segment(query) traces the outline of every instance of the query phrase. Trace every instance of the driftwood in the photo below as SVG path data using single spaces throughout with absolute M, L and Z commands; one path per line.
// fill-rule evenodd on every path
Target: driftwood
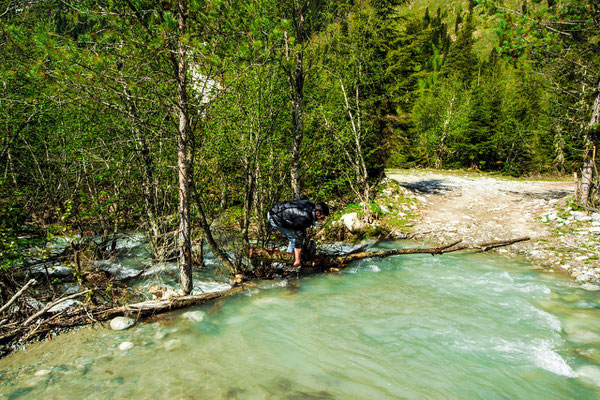
M 244 289 L 243 285 L 234 287 L 226 291 L 194 295 L 172 297 L 168 299 L 152 300 L 116 307 L 108 308 L 98 307 L 89 311 L 84 305 L 61 313 L 45 320 L 41 320 L 33 327 L 27 326 L 34 320 L 41 317 L 51 307 L 70 298 L 81 296 L 89 291 L 77 293 L 76 296 L 69 296 L 53 302 L 45 307 L 22 324 L 5 335 L 0 336 L 0 344 L 13 343 L 22 338 L 42 335 L 54 328 L 61 328 L 70 327 L 108 320 L 118 316 L 126 315 L 132 317 L 141 318 L 177 309 L 203 304 L 211 301 L 241 293 Z
M 112 318 L 125 315 L 137 318 L 144 317 L 173 310 L 202 304 L 222 298 L 238 294 L 244 290 L 242 286 L 236 286 L 228 290 L 197 295 L 177 296 L 166 299 L 152 300 L 101 310 L 96 310 L 92 312 L 87 312 L 80 310 L 66 315 L 58 321 L 53 322 L 52 325 L 57 326 L 68 326 L 84 324 L 99 321 L 105 321 Z
M 55 301 L 51 302 L 47 304 L 39 311 L 28 318 L 22 325 L 25 326 L 29 325 L 32 321 L 39 317 L 43 315 L 50 309 L 56 305 L 68 300 L 79 297 L 86 294 L 90 292 L 90 289 L 85 291 L 80 292 L 67 296 L 63 297 Z
M 29 287 L 37 283 L 38 282 L 34 279 L 30 279 L 9 301 L 4 305 L 0 308 L 0 314 L 5 310 L 9 308 L 18 298 L 21 294 L 25 292 Z M 0 326 L 2 325 L 1 323 Z
M 430 254 L 435 255 L 469 249 L 477 249 L 483 251 L 487 251 L 494 248 L 505 246 L 519 242 L 529 240 L 529 236 L 520 238 L 484 243 L 473 246 L 458 245 L 463 241 L 459 240 L 443 246 L 430 248 L 417 248 L 397 249 L 377 251 L 355 251 L 342 255 L 329 256 L 327 255 L 317 255 L 311 258 L 304 259 L 299 270 L 288 268 L 293 265 L 294 259 L 293 254 L 273 249 L 266 249 L 258 247 L 251 247 L 249 251 L 249 258 L 255 263 L 278 263 L 287 266 L 279 274 L 286 275 L 293 273 L 304 275 L 317 272 L 334 271 L 345 268 L 351 262 L 367 258 L 380 258 L 394 255 L 417 254 Z

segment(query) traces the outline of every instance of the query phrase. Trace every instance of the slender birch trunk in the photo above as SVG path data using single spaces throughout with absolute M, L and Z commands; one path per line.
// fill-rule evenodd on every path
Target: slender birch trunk
M 186 26 L 186 19 L 187 7 L 186 0 L 178 0 L 178 8 L 177 67 L 176 75 L 177 85 L 177 112 L 179 117 L 178 134 L 178 170 L 179 192 L 179 217 L 178 240 L 179 253 L 178 260 L 181 288 L 184 294 L 190 294 L 193 288 L 192 273 L 191 228 L 190 203 L 190 186 L 192 174 L 192 159 L 191 155 L 192 141 L 188 118 L 187 74 L 186 51 L 183 42 Z

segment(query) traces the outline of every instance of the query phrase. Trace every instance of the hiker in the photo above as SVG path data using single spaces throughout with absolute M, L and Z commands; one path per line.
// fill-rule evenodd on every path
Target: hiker
M 294 254 L 294 259 L 293 268 L 300 268 L 301 261 L 302 247 L 304 239 L 305 230 L 309 227 L 315 224 L 318 220 L 323 219 L 329 215 L 329 209 L 326 203 L 321 202 L 316 204 L 310 202 L 306 196 L 302 196 L 301 200 L 296 200 L 280 202 L 274 205 L 266 215 L 271 225 L 284 235 L 290 241 L 286 252 Z

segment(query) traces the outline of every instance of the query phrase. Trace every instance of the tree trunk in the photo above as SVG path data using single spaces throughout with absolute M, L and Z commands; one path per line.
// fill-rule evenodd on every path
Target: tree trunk
M 297 48 L 295 55 L 296 60 L 294 70 L 290 66 L 288 72 L 288 78 L 290 90 L 290 99 L 293 127 L 293 134 L 294 138 L 291 155 L 291 188 L 295 198 L 300 198 L 301 190 L 299 179 L 301 143 L 303 139 L 303 90 L 305 77 L 303 59 L 304 53 L 305 25 L 304 6 L 293 1 L 291 13 L 294 25 Z M 285 31 L 286 58 L 288 62 L 290 58 L 289 40 Z
M 600 124 L 600 83 L 597 88 L 596 97 L 592 109 L 592 115 L 588 127 L 588 132 L 585 139 L 584 159 L 581 177 L 581 181 L 578 190 L 578 198 L 580 203 L 586 207 L 590 201 L 590 193 L 593 186 L 594 160 L 592 155 L 593 143 L 591 133 L 593 129 L 597 129 L 597 125 Z
M 184 294 L 190 294 L 193 286 L 192 277 L 191 225 L 190 210 L 190 183 L 192 174 L 191 151 L 191 135 L 188 118 L 187 75 L 186 51 L 183 43 L 186 26 L 186 0 L 178 0 L 177 69 L 176 73 L 177 87 L 177 111 L 179 116 L 178 137 L 178 169 L 179 191 L 179 217 L 178 240 L 179 253 L 178 260 L 181 287 Z
M 303 59 L 302 49 L 296 54 L 296 68 L 294 72 L 294 76 L 291 80 L 291 99 L 294 139 L 291 157 L 291 186 L 295 198 L 299 199 L 301 194 L 301 189 L 299 180 L 300 156 L 301 143 L 303 138 L 303 86 L 304 82 Z

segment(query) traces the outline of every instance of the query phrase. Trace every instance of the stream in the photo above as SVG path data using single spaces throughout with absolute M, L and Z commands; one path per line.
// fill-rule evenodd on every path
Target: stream
M 267 282 L 243 294 L 214 303 L 162 315 L 124 331 L 112 331 L 106 326 L 85 327 L 27 347 L 0 360 L 0 399 L 430 399 L 600 399 L 600 292 L 567 278 L 539 270 L 520 259 L 494 254 L 449 253 L 441 256 L 405 255 L 357 262 L 341 273 Z M 228 287 L 198 276 L 197 290 L 222 290 Z M 161 282 L 175 283 L 172 266 L 155 267 L 166 276 Z M 385 243 L 380 248 L 420 245 L 404 241 Z M 144 256 L 133 251 L 130 258 Z

